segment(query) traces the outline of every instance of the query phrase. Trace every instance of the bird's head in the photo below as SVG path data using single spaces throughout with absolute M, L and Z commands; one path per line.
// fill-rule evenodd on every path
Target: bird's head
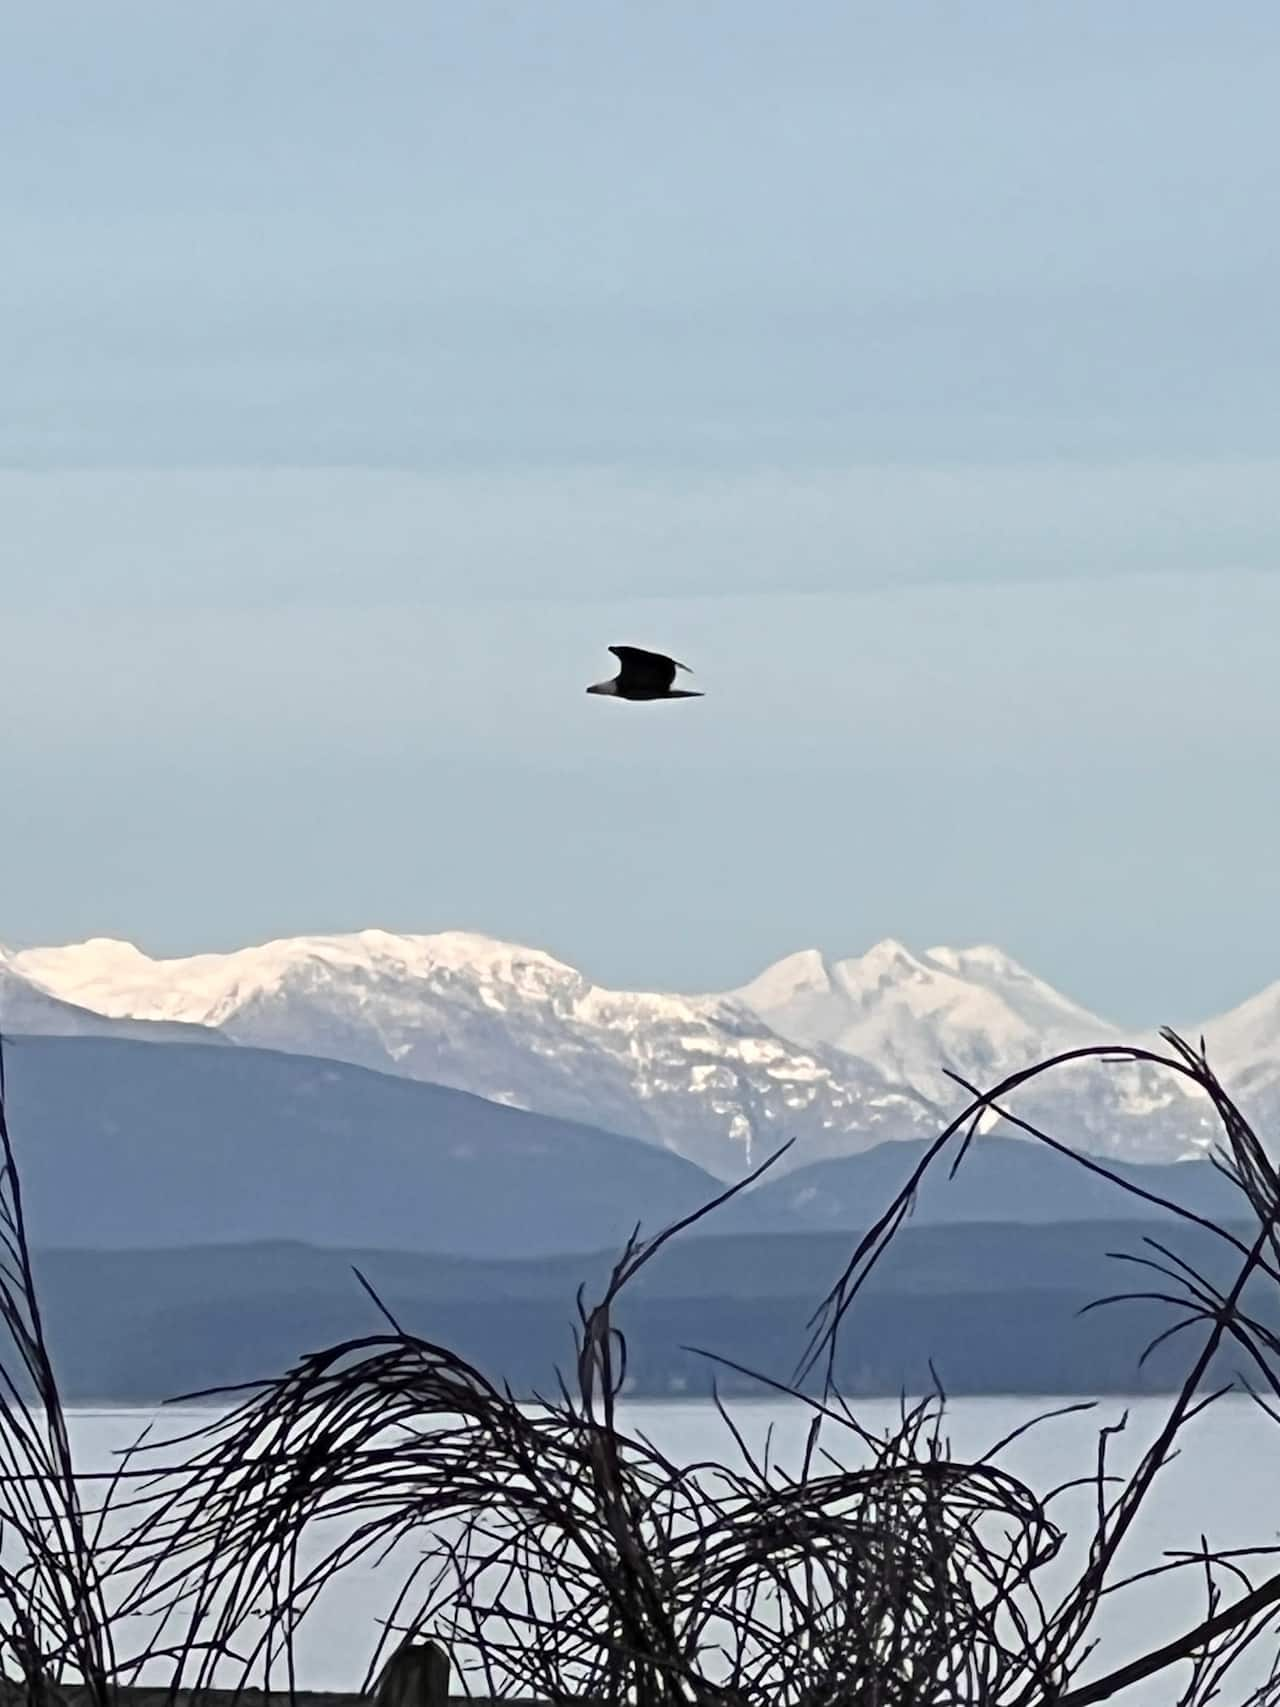
M 588 686 L 585 691 L 590 694 L 596 694 L 610 696 L 617 696 L 617 684 L 615 680 L 608 680 Z

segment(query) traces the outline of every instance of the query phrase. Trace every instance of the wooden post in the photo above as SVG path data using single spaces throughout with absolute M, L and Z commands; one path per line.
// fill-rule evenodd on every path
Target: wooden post
M 373 1697 L 375 1707 L 447 1707 L 449 1696 L 449 1658 L 443 1646 L 433 1640 L 420 1643 L 405 1643 L 391 1656 L 378 1678 Z

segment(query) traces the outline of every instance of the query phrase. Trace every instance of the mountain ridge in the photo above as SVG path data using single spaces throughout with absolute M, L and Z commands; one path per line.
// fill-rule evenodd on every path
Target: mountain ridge
M 480 1261 L 364 1247 L 324 1248 L 274 1241 L 247 1245 L 110 1251 L 45 1247 L 34 1254 L 48 1331 L 65 1393 L 76 1401 L 151 1402 L 222 1383 L 259 1380 L 317 1348 L 379 1329 L 379 1314 L 351 1272 L 355 1266 L 405 1329 L 448 1346 L 525 1397 L 553 1388 L 557 1370 L 572 1375 L 576 1288 L 597 1298 L 617 1253 Z M 1167 1391 L 1182 1383 L 1186 1365 L 1175 1344 L 1142 1362 L 1145 1347 L 1177 1317 L 1171 1306 L 1146 1302 L 1101 1312 L 1085 1308 L 1116 1283 L 1115 1250 L 1140 1251 L 1150 1222 L 906 1226 L 872 1277 L 837 1342 L 834 1374 L 847 1396 L 928 1392 L 940 1377 L 949 1393 Z M 811 1230 L 805 1234 L 689 1237 L 672 1241 L 623 1293 L 614 1315 L 627 1340 L 628 1394 L 662 1397 L 766 1392 L 741 1370 L 789 1381 L 811 1330 L 813 1311 L 849 1258 L 847 1235 Z M 1228 1286 L 1233 1253 L 1201 1228 L 1162 1228 L 1162 1242 Z M 1233 1372 L 1227 1351 L 1208 1379 L 1230 1381 Z M 714 1360 L 687 1348 L 700 1345 L 715 1351 Z
M 223 1045 L 229 1040 L 215 1029 L 189 1022 L 142 1019 L 130 1015 L 108 1016 L 58 995 L 20 969 L 15 955 L 0 944 L 0 1037 L 7 1032 L 33 1036 L 107 1036 L 154 1041 L 169 1039 Z
M 715 1178 L 681 1156 L 631 1137 L 494 1104 L 465 1092 L 323 1059 L 257 1049 L 111 1037 L 27 1036 L 6 1043 L 6 1113 L 21 1176 L 30 1237 L 38 1244 L 117 1248 L 296 1238 L 313 1244 L 393 1245 L 460 1256 L 540 1255 L 625 1240 L 639 1218 L 651 1231 L 700 1207 L 720 1189 Z
M 140 1248 L 285 1239 L 323 1246 L 361 1245 L 478 1258 L 536 1257 L 619 1248 L 639 1223 L 646 1236 L 708 1204 L 723 1187 L 696 1163 L 641 1140 L 502 1106 L 472 1094 L 332 1061 L 252 1048 L 84 1036 L 19 1038 L 6 1047 L 6 1105 L 32 1238 L 43 1247 Z M 911 1224 L 1169 1218 L 1154 1196 L 1219 1222 L 1239 1215 L 1238 1195 L 1206 1160 L 1115 1167 L 1147 1196 L 1134 1197 L 1045 1146 L 996 1135 L 976 1138 L 955 1178 L 936 1169 L 916 1195 Z M 860 1233 L 886 1210 L 926 1151 L 925 1139 L 886 1142 L 852 1156 L 809 1160 L 787 1173 L 774 1172 L 718 1209 L 699 1229 L 707 1235 Z
M 478 1094 L 494 1101 L 643 1138 L 687 1157 L 722 1178 L 737 1178 L 794 1135 L 812 1155 L 844 1153 L 888 1137 L 923 1136 L 937 1128 L 939 1110 L 911 1087 L 888 1079 L 872 1064 L 827 1048 L 789 1043 L 733 996 L 691 996 L 607 990 L 549 954 L 462 932 L 414 938 L 371 930 L 342 936 L 287 939 L 227 955 L 154 962 L 129 946 L 100 939 L 59 949 L 25 951 L 14 958 L 22 972 L 55 993 L 120 1018 L 180 1020 L 213 1026 L 237 1043 L 344 1061 Z
M 472 1092 L 490 1100 L 639 1137 L 688 1157 L 721 1178 L 736 1178 L 793 1135 L 807 1161 L 859 1152 L 885 1140 L 930 1137 L 965 1098 L 947 1070 L 983 1086 L 1065 1048 L 1152 1042 L 1151 1035 L 1124 1030 L 1048 985 L 993 944 L 916 951 L 889 937 L 861 955 L 832 960 L 813 948 L 784 958 L 736 990 L 693 995 L 608 989 L 547 952 L 460 930 L 417 936 L 369 931 L 281 939 L 248 949 L 163 960 L 112 938 L 18 952 L 8 964 L 47 994 L 112 1019 L 201 1025 L 235 1042 L 340 1060 Z M 1019 1107 L 1076 1146 L 1135 1161 L 1201 1154 L 1215 1139 L 1212 1115 L 1172 1077 L 1143 1065 L 1088 1065 L 1036 1082 Z M 1237 1063 L 1251 1111 L 1267 1115 L 1280 1101 L 1280 989 L 1279 984 L 1205 1026 L 1227 1084 Z

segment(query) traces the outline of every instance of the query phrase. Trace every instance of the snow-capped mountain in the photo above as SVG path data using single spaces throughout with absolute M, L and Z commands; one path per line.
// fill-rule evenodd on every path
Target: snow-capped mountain
M 963 1105 L 965 1094 L 947 1070 L 982 1088 L 1058 1052 L 1090 1046 L 1154 1041 L 1123 1030 L 1062 995 L 995 946 L 936 947 L 918 954 L 888 938 L 862 956 L 830 962 L 813 950 L 780 961 L 736 994 L 782 1036 L 811 1045 L 821 1044 L 874 1061 L 886 1076 L 904 1081 L 951 1113 Z M 1057 1070 L 1018 1093 L 1015 1112 L 1081 1148 L 1136 1159 L 1166 1159 L 1193 1154 L 1212 1141 L 1214 1129 L 1209 1113 L 1170 1075 L 1144 1065 L 1089 1063 Z
M 772 967 L 736 994 L 779 1034 L 810 1044 L 824 1044 L 875 1062 L 884 1073 L 912 1084 L 935 1099 L 950 1102 L 957 1092 L 944 1071 L 948 1066 L 976 1083 L 988 1081 L 1058 1050 L 1120 1040 L 1116 1028 L 1056 992 L 996 948 L 936 948 L 919 955 L 888 938 L 860 957 L 828 962 L 816 950 L 793 955 Z
M 82 1011 L 59 999 L 18 969 L 10 952 L 0 947 L 0 1035 L 7 1031 L 41 1034 L 73 1030 Z M 91 1023 L 102 1023 L 99 1015 L 84 1012 L 83 1019 Z
M 221 1042 L 225 1041 L 218 1032 L 202 1032 L 190 1025 L 154 1027 L 140 1022 L 126 1013 L 109 1017 L 104 1009 L 81 1005 L 55 995 L 44 983 L 18 967 L 17 956 L 0 945 L 0 1038 L 9 1033 L 16 1035 L 67 1036 L 96 1035 L 123 1037 L 154 1037 L 158 1042 L 167 1036 Z
M 887 1138 L 931 1136 L 965 1098 L 946 1070 L 985 1085 L 1061 1049 L 1142 1040 L 1082 1008 L 993 947 L 911 949 L 886 940 L 859 957 L 828 961 L 815 951 L 792 955 L 733 993 L 693 996 L 609 990 L 547 953 L 463 932 L 410 937 L 374 930 L 349 935 L 294 938 L 224 954 L 155 961 L 128 943 L 101 940 L 13 955 L 11 968 L 48 993 L 104 1016 L 210 1026 L 235 1042 L 335 1058 L 471 1091 L 500 1102 L 588 1122 L 665 1145 L 725 1177 L 735 1177 L 786 1138 L 796 1136 L 795 1164 L 864 1149 Z M 1192 1155 L 1215 1137 L 1209 1113 L 1170 1076 L 1145 1067 L 1090 1064 L 1039 1081 L 1020 1096 L 1017 1111 L 1079 1147 L 1139 1160 Z M 1280 1098 L 1280 989 L 1279 985 L 1209 1028 L 1223 1077 L 1239 1071 Z
M 934 1132 L 939 1116 L 924 1097 L 871 1064 L 829 1048 L 784 1041 L 744 1004 L 733 999 L 610 991 L 545 953 L 462 932 L 413 937 L 368 930 L 351 936 L 297 938 L 227 954 L 156 962 L 128 944 L 99 940 L 64 948 L 28 951 L 17 957 L 23 973 L 63 997 L 106 1014 L 211 1025 L 239 1043 L 334 1058 L 472 1091 L 496 1101 L 594 1124 L 663 1144 L 725 1177 L 736 1177 L 792 1135 L 804 1160 L 858 1150 L 886 1139 Z
M 1248 1113 L 1257 1108 L 1273 1107 L 1280 1114 L 1280 982 L 1273 983 L 1232 1010 L 1207 1022 L 1202 1028 L 1210 1061 L 1231 1092 L 1240 1096 Z

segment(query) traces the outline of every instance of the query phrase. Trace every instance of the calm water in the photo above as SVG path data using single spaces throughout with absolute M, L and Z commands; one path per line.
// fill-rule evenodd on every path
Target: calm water
M 1229 1398 L 1214 1406 L 1187 1431 L 1181 1456 L 1165 1468 L 1154 1498 L 1120 1559 L 1121 1576 L 1155 1563 L 1165 1551 L 1197 1548 L 1202 1532 L 1215 1548 L 1280 1545 L 1280 1432 L 1248 1400 Z M 299 1683 L 309 1687 L 356 1687 L 377 1633 L 375 1628 L 413 1556 L 404 1553 L 385 1570 L 353 1570 L 331 1594 L 301 1641 Z M 1101 1627 L 1104 1644 L 1088 1672 L 1109 1669 L 1173 1636 L 1203 1615 L 1203 1593 L 1189 1572 L 1159 1579 L 1116 1597 Z M 1048 1421 L 1005 1451 L 1001 1463 L 1040 1492 L 1093 1471 L 1098 1426 L 1118 1422 L 1127 1402 L 1108 1398 L 1089 1413 Z M 635 1404 L 627 1409 L 626 1426 L 645 1433 L 675 1459 L 692 1460 L 710 1455 L 728 1460 L 733 1447 L 712 1407 L 692 1402 Z M 1054 1400 L 960 1399 L 948 1407 L 947 1430 L 956 1456 L 977 1456 Z M 123 1409 L 74 1413 L 72 1420 L 77 1459 L 85 1470 L 108 1470 L 116 1454 L 134 1440 L 155 1413 Z M 798 1457 L 808 1417 L 802 1408 L 765 1402 L 733 1406 L 733 1417 L 750 1443 L 760 1448 L 772 1429 L 775 1456 L 782 1462 Z M 1162 1401 L 1143 1398 L 1128 1402 L 1129 1426 L 1108 1456 L 1115 1469 L 1128 1469 L 1152 1439 L 1166 1410 Z M 857 1414 L 873 1432 L 890 1425 L 899 1409 L 892 1401 L 866 1401 Z M 1123 1697 L 1134 1703 L 1167 1703 L 1177 1695 L 1168 1677 Z M 1070 1529 L 1073 1513 L 1088 1519 L 1090 1493 L 1071 1494 L 1054 1508 L 1058 1520 Z M 159 1422 L 159 1433 L 179 1434 L 198 1413 L 167 1411 Z M 1078 1551 L 1060 1565 L 1068 1579 Z M 1268 1562 L 1254 1561 L 1259 1579 Z

